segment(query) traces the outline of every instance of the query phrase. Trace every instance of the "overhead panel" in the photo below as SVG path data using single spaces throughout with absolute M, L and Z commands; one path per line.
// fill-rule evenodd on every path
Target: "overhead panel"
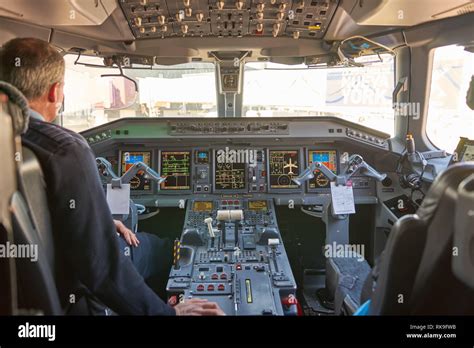
M 120 4 L 136 39 L 178 37 L 276 37 L 311 38 L 319 39 L 323 37 L 338 5 L 338 0 L 159 0 L 155 1 L 133 0 L 121 0 Z

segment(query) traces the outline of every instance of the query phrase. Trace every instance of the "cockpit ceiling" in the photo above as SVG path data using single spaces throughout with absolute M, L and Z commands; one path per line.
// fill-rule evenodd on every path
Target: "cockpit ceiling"
M 15 37 L 39 37 L 64 50 L 103 56 L 120 55 L 157 59 L 157 64 L 177 64 L 190 61 L 213 61 L 208 52 L 237 51 L 248 51 L 247 61 L 266 60 L 278 62 L 290 60 L 289 64 L 301 63 L 302 58 L 332 54 L 337 42 L 356 35 L 366 36 L 391 48 L 406 44 L 408 40 L 417 41 L 418 37 L 409 33 L 416 24 L 469 13 L 474 10 L 474 0 L 256 0 L 34 0 L 0 0 L 0 45 Z M 413 17 L 422 7 L 426 10 L 422 15 Z M 440 33 L 450 26 L 440 24 Z M 399 9 L 394 20 L 394 8 Z
M 140 39 L 147 38 L 190 37 L 245 37 L 250 36 L 254 37 L 271 36 L 275 37 L 312 38 L 319 39 L 323 37 L 338 5 L 339 0 L 272 0 L 268 1 L 254 0 L 173 0 L 144 1 L 125 0 L 120 4 L 135 37 Z

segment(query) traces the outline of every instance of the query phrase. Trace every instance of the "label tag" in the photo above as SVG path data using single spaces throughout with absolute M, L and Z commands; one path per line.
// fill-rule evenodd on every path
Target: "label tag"
M 334 213 L 338 215 L 349 214 L 355 214 L 355 207 L 353 191 L 352 182 L 348 181 L 345 185 L 336 185 L 335 182 L 331 182 L 331 189 L 332 205 Z
M 130 204 L 130 184 L 122 184 L 120 188 L 112 188 L 111 184 L 107 184 L 107 192 L 106 197 L 110 210 L 113 215 L 129 214 Z

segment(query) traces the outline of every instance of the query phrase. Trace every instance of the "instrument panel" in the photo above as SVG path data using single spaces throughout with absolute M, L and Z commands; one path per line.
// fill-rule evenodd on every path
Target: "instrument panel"
M 322 173 L 316 172 L 314 179 L 299 187 L 291 179 L 300 174 L 315 160 L 320 161 L 336 173 L 343 170 L 348 156 L 354 153 L 361 154 L 367 162 L 377 168 L 377 159 L 381 153 L 390 152 L 389 135 L 336 118 L 320 117 L 265 120 L 254 118 L 217 120 L 213 119 L 162 118 L 156 119 L 121 119 L 82 133 L 97 156 L 102 156 L 110 162 L 117 174 L 122 175 L 135 161 L 143 161 L 159 174 L 167 178 L 160 186 L 140 173 L 132 181 L 132 198 L 141 204 L 155 206 L 174 206 L 182 199 L 197 195 L 241 196 L 275 200 L 275 204 L 280 205 L 292 201 L 302 204 L 325 202 L 330 191 L 329 181 Z M 371 178 L 356 174 L 352 179 L 356 202 L 375 203 L 377 195 L 375 181 Z
M 247 149 L 226 147 L 226 148 L 171 150 L 136 151 L 129 149 L 121 149 L 120 154 L 120 172 L 122 176 L 134 163 L 141 161 L 158 171 L 166 180 L 160 185 L 159 190 L 163 193 L 247 193 L 279 193 L 302 192 L 303 188 L 299 187 L 292 180 L 314 161 L 320 161 L 335 173 L 339 170 L 339 156 L 337 150 L 327 149 L 317 149 L 300 147 L 290 148 L 251 148 Z M 329 181 L 321 172 L 315 170 L 315 178 L 307 182 L 307 192 L 328 192 L 330 186 Z M 143 193 L 152 192 L 152 186 L 150 181 L 143 173 L 139 173 L 131 181 L 131 190 Z M 156 155 L 158 159 L 158 166 L 154 166 L 152 159 Z

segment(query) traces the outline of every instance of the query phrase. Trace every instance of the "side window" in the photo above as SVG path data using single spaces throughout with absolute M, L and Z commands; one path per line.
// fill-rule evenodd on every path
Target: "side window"
M 472 75 L 474 75 L 474 54 L 464 50 L 464 48 L 459 46 L 444 46 L 436 49 L 434 55 L 427 124 L 427 135 L 434 145 L 440 148 L 452 153 L 455 149 L 460 137 L 466 137 L 474 140 L 474 111 L 469 108 L 466 103 L 466 95 Z

